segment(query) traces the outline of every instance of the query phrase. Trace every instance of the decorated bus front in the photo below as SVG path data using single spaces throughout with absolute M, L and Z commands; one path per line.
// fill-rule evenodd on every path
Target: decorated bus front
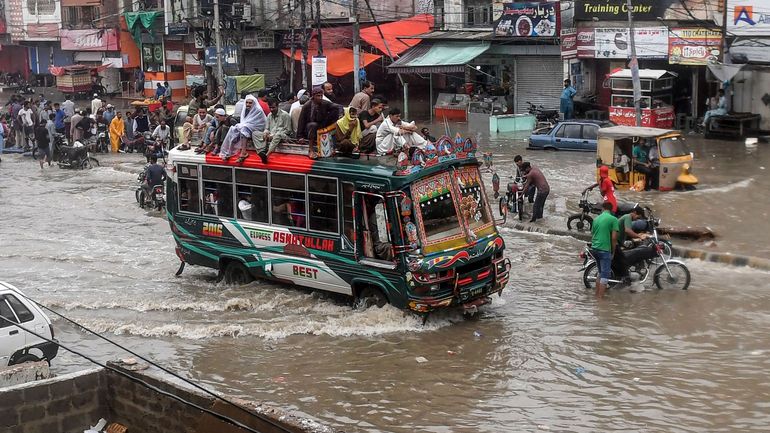
M 406 278 L 409 289 L 409 308 L 422 312 L 444 307 L 460 305 L 473 310 L 489 301 L 489 296 L 495 293 L 500 294 L 508 281 L 510 263 L 504 256 L 504 241 L 497 232 L 477 163 L 453 166 L 449 169 L 416 181 L 406 190 L 400 204 L 401 224 L 407 240 L 406 266 L 408 270 Z

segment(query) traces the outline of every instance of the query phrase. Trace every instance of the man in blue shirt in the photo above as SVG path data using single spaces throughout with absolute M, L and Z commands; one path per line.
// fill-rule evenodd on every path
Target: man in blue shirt
M 65 124 L 64 120 L 66 116 L 65 112 L 60 107 L 60 103 L 54 103 L 53 108 L 54 106 L 54 111 L 55 117 L 54 121 L 56 132 L 61 134 L 65 134 Z
M 560 99 L 560 112 L 563 113 L 563 118 L 566 120 L 574 118 L 574 110 L 573 99 L 577 92 L 575 88 L 571 86 L 571 82 L 569 78 L 564 81 L 564 89 L 562 92 Z

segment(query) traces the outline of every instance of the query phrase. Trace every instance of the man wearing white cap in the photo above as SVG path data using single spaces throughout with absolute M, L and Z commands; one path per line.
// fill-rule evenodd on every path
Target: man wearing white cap
M 104 104 L 102 100 L 99 97 L 97 93 L 94 93 L 93 98 L 91 102 L 91 113 L 96 113 L 102 108 Z
M 107 104 L 104 113 L 103 111 L 103 116 L 108 125 L 116 115 L 116 113 L 112 104 Z
M 306 89 L 300 89 L 297 94 L 297 100 L 291 106 L 289 112 L 292 122 L 293 131 L 297 131 L 299 118 L 302 106 L 309 100 Z

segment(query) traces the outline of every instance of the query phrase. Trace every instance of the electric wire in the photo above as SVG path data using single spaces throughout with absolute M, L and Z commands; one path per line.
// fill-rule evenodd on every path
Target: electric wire
M 172 376 L 217 399 L 234 407 L 247 414 L 269 423 L 278 428 L 283 428 L 270 419 L 262 415 L 247 409 L 221 396 L 189 379 L 182 376 L 136 352 L 112 340 L 52 309 L 31 298 L 25 293 L 20 292 L 14 292 L 36 305 L 63 319 L 78 328 L 82 329 L 136 357 Z M 67 349 L 73 353 L 80 355 L 80 354 L 71 350 Z M 86 358 L 90 361 L 92 359 Z
M 167 391 L 161 389 L 110 365 L 102 363 L 82 353 L 49 338 L 43 336 L 1 315 L 0 319 L 7 323 L 15 326 L 28 333 L 49 343 L 54 344 L 101 367 L 114 372 L 128 379 L 162 395 L 166 396 L 195 409 L 206 413 L 214 417 L 219 420 L 252 433 L 263 433 L 227 416 L 218 413 L 209 409 L 205 408 Z M 292 431 L 273 422 L 273 426 L 287 432 L 287 433 Z

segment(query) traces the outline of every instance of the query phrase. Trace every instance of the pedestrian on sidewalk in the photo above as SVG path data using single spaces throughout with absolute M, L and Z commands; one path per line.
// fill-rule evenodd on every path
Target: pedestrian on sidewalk
M 539 168 L 532 166 L 530 162 L 524 162 L 522 165 L 523 173 L 526 177 L 526 181 L 522 190 L 526 191 L 532 185 L 534 185 L 537 191 L 533 207 L 532 216 L 529 222 L 532 223 L 543 218 L 543 214 L 545 202 L 550 192 L 550 187 L 545 177 Z

